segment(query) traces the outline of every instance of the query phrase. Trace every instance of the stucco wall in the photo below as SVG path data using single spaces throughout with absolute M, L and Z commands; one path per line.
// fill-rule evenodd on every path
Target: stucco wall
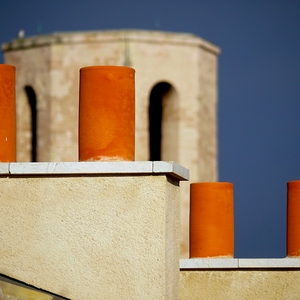
M 235 300 L 271 300 L 278 299 L 295 300 L 300 298 L 300 267 L 296 270 L 280 270 L 276 269 L 244 270 L 220 270 L 180 271 L 180 299 L 185 300 L 222 300 L 226 299 Z
M 88 163 L 0 164 L 0 241 L 0 273 L 55 294 L 72 299 L 179 299 L 179 180 L 178 172 L 170 170 L 175 164 L 143 162 L 125 163 Z M 177 169 L 185 169 L 177 165 Z

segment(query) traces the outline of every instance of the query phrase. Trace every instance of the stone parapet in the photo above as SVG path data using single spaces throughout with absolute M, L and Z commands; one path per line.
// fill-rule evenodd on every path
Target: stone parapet
M 233 300 L 248 299 L 259 299 L 263 300 L 274 299 L 299 299 L 300 287 L 299 283 L 300 277 L 300 258 L 258 259 L 208 258 L 206 259 L 180 259 L 180 299 L 194 300 L 227 299 Z

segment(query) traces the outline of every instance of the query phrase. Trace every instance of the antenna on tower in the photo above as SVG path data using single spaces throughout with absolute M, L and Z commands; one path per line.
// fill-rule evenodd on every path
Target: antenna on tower
M 24 38 L 25 35 L 25 31 L 22 29 L 20 29 L 18 33 L 18 38 L 20 39 Z

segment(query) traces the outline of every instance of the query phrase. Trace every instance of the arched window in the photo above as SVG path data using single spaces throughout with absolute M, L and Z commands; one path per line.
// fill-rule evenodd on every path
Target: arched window
M 166 82 L 160 82 L 154 86 L 150 93 L 149 106 L 149 134 L 150 156 L 150 161 L 157 161 L 161 160 L 170 161 L 177 161 L 178 159 L 178 98 L 175 90 L 172 85 Z
M 37 159 L 37 101 L 36 94 L 32 87 L 30 86 L 25 86 L 25 91 L 27 95 L 28 101 L 30 108 L 31 138 L 31 161 L 36 163 Z

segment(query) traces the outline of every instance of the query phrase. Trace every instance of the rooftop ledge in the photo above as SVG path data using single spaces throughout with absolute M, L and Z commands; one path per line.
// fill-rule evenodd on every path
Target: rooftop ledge
M 256 259 L 220 258 L 208 258 L 202 259 L 198 258 L 190 259 L 180 259 L 180 269 L 183 270 L 187 269 L 190 270 L 213 269 L 275 269 L 291 269 L 296 268 L 300 269 L 300 258 L 290 258 L 272 258 Z
M 112 175 L 148 174 L 153 175 L 166 174 L 178 180 L 183 181 L 189 180 L 189 170 L 174 162 L 154 161 L 136 161 L 132 162 L 127 161 L 119 162 L 49 162 L 27 163 L 0 163 L 0 175 L 43 175 L 81 175 L 85 174 Z
M 2 49 L 4 52 L 13 50 L 36 47 L 39 46 L 49 46 L 53 44 L 70 44 L 104 42 L 124 42 L 124 39 L 129 42 L 138 42 L 159 43 L 197 46 L 216 55 L 220 54 L 220 48 L 212 43 L 202 38 L 190 33 L 167 32 L 161 31 L 126 29 L 121 30 L 110 30 L 90 31 L 68 32 L 59 32 L 42 35 L 30 36 L 22 38 L 18 38 L 14 39 L 9 42 L 2 44 Z

